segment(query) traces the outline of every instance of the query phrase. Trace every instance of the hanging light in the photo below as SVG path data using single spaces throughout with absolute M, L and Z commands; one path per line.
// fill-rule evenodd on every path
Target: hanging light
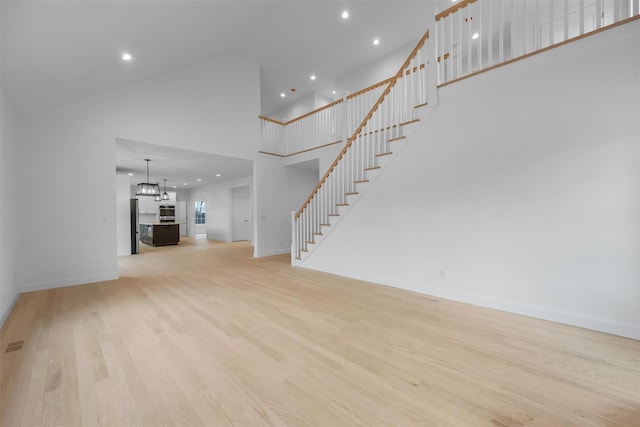
M 162 194 L 161 200 L 165 200 L 165 201 L 170 199 L 169 195 L 167 191 L 166 182 L 168 180 L 164 179 L 164 192 Z
M 159 192 L 155 197 L 154 200 L 156 202 L 161 202 L 162 200 L 162 198 Z M 159 187 L 159 182 L 157 184 Z
M 143 183 L 138 183 L 136 190 L 136 196 L 160 196 L 160 191 L 159 184 L 157 183 L 154 184 L 149 182 L 149 165 L 150 159 L 144 159 L 147 163 L 147 181 Z

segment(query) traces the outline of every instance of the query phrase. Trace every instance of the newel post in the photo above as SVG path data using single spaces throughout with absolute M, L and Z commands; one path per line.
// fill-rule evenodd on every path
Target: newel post
M 296 229 L 295 224 L 295 219 L 296 211 L 291 211 L 291 265 L 295 265 L 295 261 L 297 256 L 297 248 L 298 246 Z

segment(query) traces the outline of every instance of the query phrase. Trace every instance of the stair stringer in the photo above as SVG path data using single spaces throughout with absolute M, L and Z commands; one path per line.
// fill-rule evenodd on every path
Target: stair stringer
M 360 183 L 356 184 L 357 194 L 353 195 L 348 195 L 348 206 L 339 206 L 338 209 L 339 216 L 330 216 L 330 225 L 321 225 L 321 234 L 314 234 L 314 242 L 307 242 L 307 250 L 301 252 L 301 257 L 298 259 L 292 256 L 292 265 L 304 267 L 305 261 L 312 257 L 313 252 L 337 229 L 340 222 L 352 211 L 354 207 L 367 191 L 384 172 L 388 164 L 392 162 L 405 145 L 410 143 L 414 135 L 421 127 L 427 124 L 428 118 L 436 107 L 428 105 L 415 107 L 417 120 L 408 124 L 402 126 L 402 139 L 395 140 L 390 142 L 390 146 L 392 150 L 390 155 L 383 156 L 378 158 L 378 164 L 379 168 L 367 171 L 367 182 Z

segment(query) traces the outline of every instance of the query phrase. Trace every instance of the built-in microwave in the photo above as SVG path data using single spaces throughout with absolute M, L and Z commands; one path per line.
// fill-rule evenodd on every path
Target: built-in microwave
M 160 205 L 159 210 L 159 218 L 160 222 L 175 222 L 175 206 L 173 205 Z

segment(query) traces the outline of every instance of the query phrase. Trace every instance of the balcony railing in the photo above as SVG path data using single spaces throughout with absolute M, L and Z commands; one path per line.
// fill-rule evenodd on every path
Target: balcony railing
M 260 152 L 285 157 L 346 141 L 355 131 L 385 90 L 392 79 L 390 78 L 365 88 L 304 115 L 285 122 L 276 120 L 265 116 L 261 116 L 262 142 Z M 426 74 L 425 63 L 426 59 L 418 58 L 415 66 L 398 79 L 398 85 L 406 91 L 411 90 L 417 93 L 424 93 L 426 89 Z M 406 87 L 418 83 L 421 87 Z
M 436 52 L 438 64 L 438 85 L 445 84 L 574 39 L 579 38 L 589 33 L 620 23 L 638 16 L 640 7 L 640 0 L 465 0 L 436 15 Z
M 261 152 L 284 157 L 316 148 L 341 142 L 344 137 L 344 123 L 343 100 L 341 99 L 287 122 L 280 121 L 263 116 L 259 116 L 261 120 L 262 135 Z

